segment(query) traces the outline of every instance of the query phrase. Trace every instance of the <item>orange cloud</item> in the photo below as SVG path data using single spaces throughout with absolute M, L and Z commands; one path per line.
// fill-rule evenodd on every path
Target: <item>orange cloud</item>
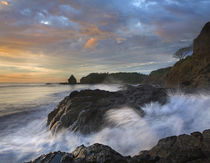
M 98 40 L 94 38 L 90 38 L 86 43 L 84 47 L 87 48 L 92 48 L 97 46 L 98 42 Z
M 8 6 L 8 2 L 6 1 L 1 1 L 2 6 L 3 5 Z
M 99 29 L 97 25 L 83 22 L 78 22 L 82 25 L 81 26 L 80 34 L 88 36 L 90 36 L 101 39 L 102 40 L 106 40 L 104 39 L 110 38 L 116 36 L 114 33 L 110 32 L 103 31 Z

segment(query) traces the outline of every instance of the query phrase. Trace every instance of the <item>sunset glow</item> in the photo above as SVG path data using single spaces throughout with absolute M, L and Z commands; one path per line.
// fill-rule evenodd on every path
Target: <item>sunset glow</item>
M 147 1 L 135 0 L 116 0 L 110 4 L 111 1 L 94 1 L 88 0 L 85 4 L 82 0 L 74 1 L 48 1 L 44 2 L 40 0 L 18 0 L 14 1 L 0 1 L 0 82 L 56 82 L 65 81 L 70 74 L 74 74 L 78 78 L 91 72 L 119 72 L 119 71 L 148 73 L 155 69 L 172 65 L 176 61 L 171 55 L 179 48 L 190 45 L 199 32 L 201 28 L 210 18 L 210 12 L 209 8 L 210 2 L 202 0 L 193 2 L 174 0 L 170 1 L 164 0 L 160 2 L 156 0 Z M 142 65 L 142 63 L 154 63 L 147 65 Z M 200 12 L 191 9 L 196 7 Z
M 8 2 L 6 1 L 1 1 L 2 6 L 3 5 L 8 6 Z

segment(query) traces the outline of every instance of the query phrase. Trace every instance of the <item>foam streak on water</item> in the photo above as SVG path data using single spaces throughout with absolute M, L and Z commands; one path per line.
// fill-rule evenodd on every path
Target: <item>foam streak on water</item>
M 57 103 L 49 104 L 42 106 L 42 111 L 35 111 L 28 114 L 23 118 L 13 118 L 14 122 L 8 126 L 11 126 L 2 130 L 5 131 L 0 133 L 0 160 L 4 160 L 4 162 L 18 162 L 27 161 L 38 156 L 49 152 L 61 150 L 61 151 L 70 152 L 81 144 L 90 145 L 94 143 L 100 143 L 108 145 L 124 155 L 133 155 L 142 150 L 149 149 L 156 144 L 159 139 L 167 136 L 178 135 L 184 133 L 189 133 L 195 131 L 202 131 L 205 129 L 209 128 L 210 120 L 210 95 L 201 94 L 199 95 L 195 95 L 171 94 L 169 102 L 162 106 L 157 103 L 148 104 L 142 108 L 147 113 L 144 118 L 140 117 L 138 113 L 133 108 L 126 107 L 119 109 L 114 108 L 106 112 L 106 120 L 112 123 L 113 125 L 97 133 L 91 135 L 85 136 L 80 135 L 79 133 L 75 134 L 69 131 L 64 132 L 56 137 L 52 137 L 46 126 L 46 117 L 50 109 L 54 108 Z M 103 85 L 103 89 L 117 90 L 116 86 L 112 88 Z M 15 125 L 15 123 L 19 123 L 21 125 Z

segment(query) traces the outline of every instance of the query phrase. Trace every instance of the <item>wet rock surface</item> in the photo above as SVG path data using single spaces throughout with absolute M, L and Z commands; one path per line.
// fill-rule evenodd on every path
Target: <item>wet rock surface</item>
M 109 147 L 101 144 L 95 144 L 88 147 L 86 147 L 83 145 L 80 146 L 75 149 L 72 153 L 58 152 L 50 153 L 46 155 L 43 155 L 36 159 L 30 162 L 33 163 L 43 162 L 56 163 L 61 163 L 59 162 L 66 163 L 84 163 L 88 162 L 103 163 L 107 162 L 108 163 L 113 163 L 117 162 L 122 163 L 127 163 L 127 159 L 131 158 L 129 157 L 124 157 L 120 154 Z
M 165 104 L 167 101 L 167 93 L 166 89 L 152 86 L 153 85 L 141 85 L 137 86 L 127 86 L 127 89 L 116 92 L 111 92 L 100 90 L 83 90 L 79 92 L 73 92 L 62 101 L 60 103 L 56 109 L 51 112 L 48 116 L 48 123 L 50 130 L 51 128 L 52 133 L 56 133 L 62 129 L 69 128 L 73 131 L 78 131 L 83 134 L 88 134 L 92 132 L 96 132 L 109 125 L 106 121 L 104 116 L 106 112 L 110 109 L 117 109 L 124 106 L 132 107 L 138 112 L 140 116 L 144 116 L 144 113 L 141 107 L 146 104 L 152 102 L 158 102 L 161 104 Z
M 160 140 L 157 145 L 150 150 L 149 153 L 152 157 L 159 157 L 159 161 L 157 162 L 194 162 L 198 161 L 204 162 L 210 159 L 210 130 L 206 130 L 202 133 L 198 132 L 191 133 L 191 135 L 187 135 L 185 134 L 178 136 L 174 136 L 163 139 Z
M 123 156 L 109 147 L 104 145 L 99 144 L 95 144 L 88 147 L 86 147 L 83 145 L 76 148 L 72 153 L 58 152 L 50 153 L 46 155 L 43 155 L 36 159 L 30 162 L 31 163 L 49 162 L 50 163 L 110 163 L 168 163 L 208 163 L 210 160 L 210 130 L 205 130 L 203 133 L 197 132 L 192 133 L 189 135 L 184 134 L 184 135 L 168 137 L 160 140 L 157 145 L 150 150 L 146 151 L 142 151 L 137 155 L 133 157 L 127 156 Z

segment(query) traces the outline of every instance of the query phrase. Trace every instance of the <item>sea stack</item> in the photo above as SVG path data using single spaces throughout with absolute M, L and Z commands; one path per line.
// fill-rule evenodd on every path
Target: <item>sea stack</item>
M 75 77 L 73 76 L 75 75 L 71 75 L 69 79 L 68 78 L 68 83 L 71 84 L 77 84 L 77 81 Z

